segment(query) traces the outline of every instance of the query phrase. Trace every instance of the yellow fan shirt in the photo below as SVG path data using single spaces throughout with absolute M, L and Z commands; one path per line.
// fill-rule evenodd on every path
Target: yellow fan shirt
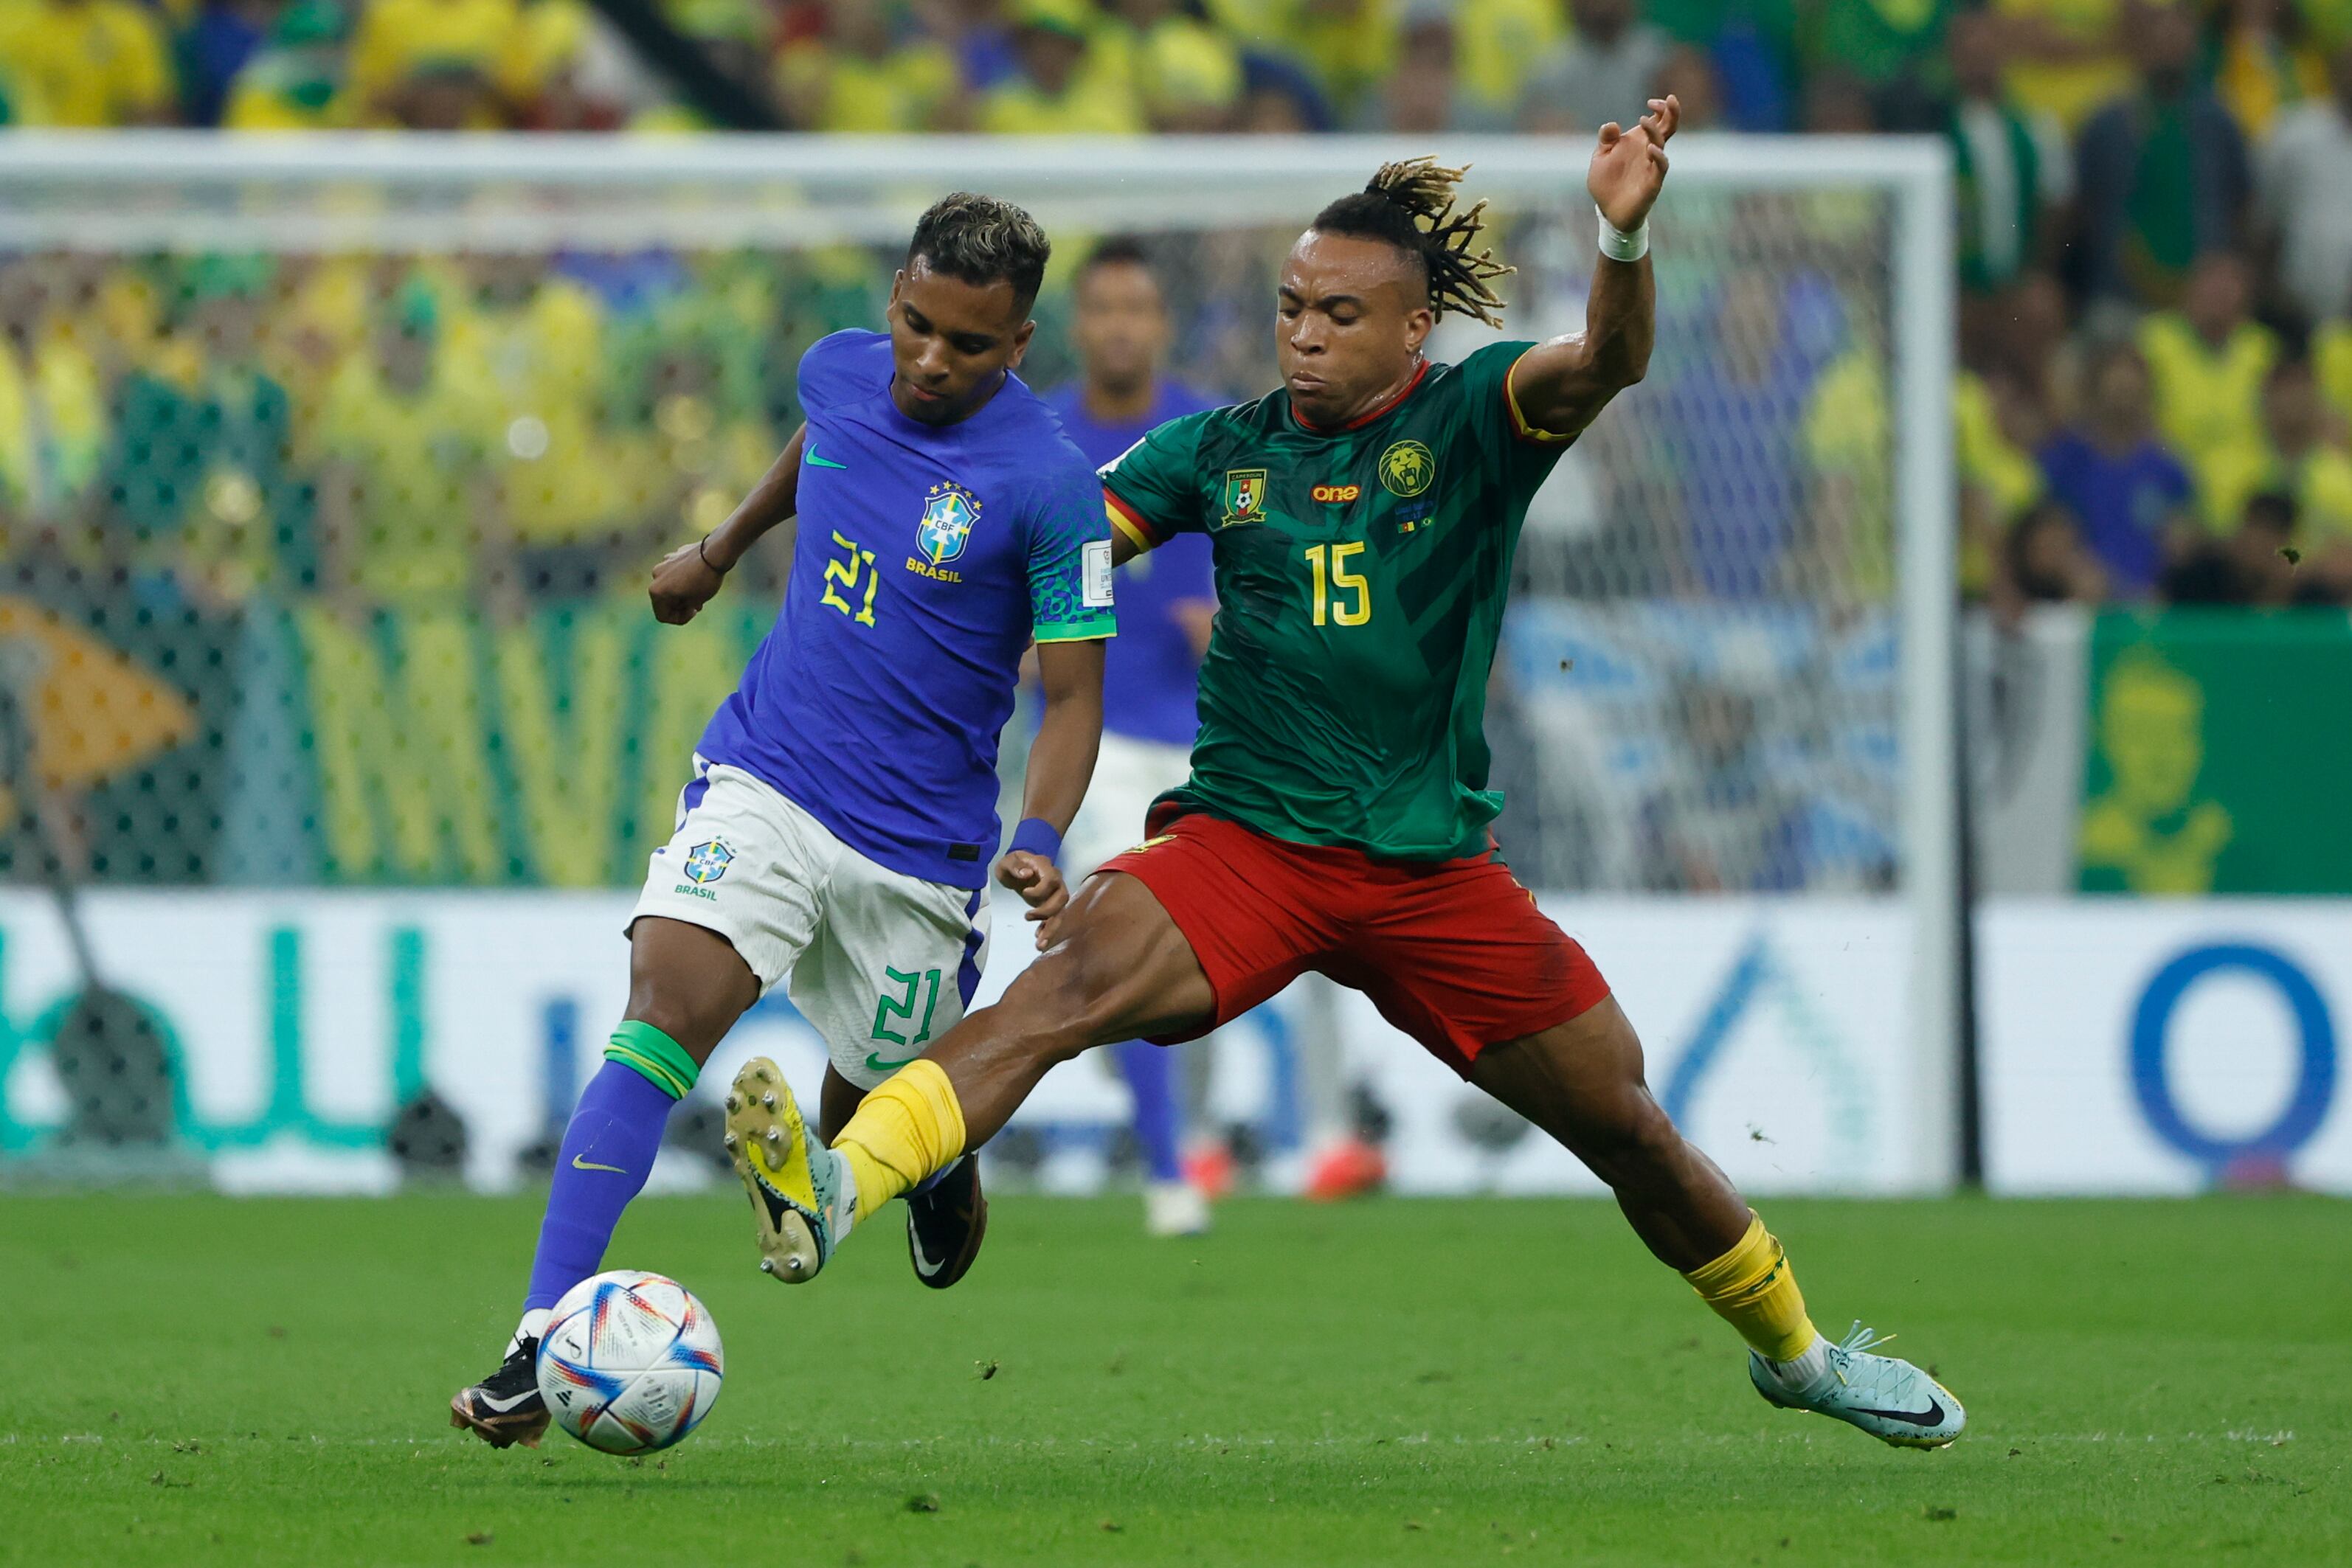
M 91 0 L 78 5 L 56 5 L 47 0 L 0 0 L 0 55 L 13 78 L 25 83 L 23 122 L 79 128 L 99 128 L 123 124 L 163 113 L 173 106 L 175 88 L 163 32 L 147 10 L 123 0 Z

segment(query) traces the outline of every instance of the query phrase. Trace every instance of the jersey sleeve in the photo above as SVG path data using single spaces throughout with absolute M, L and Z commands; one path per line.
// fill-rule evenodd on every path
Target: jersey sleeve
M 1109 525 L 1095 477 L 1074 447 L 1042 482 L 1030 508 L 1027 569 L 1032 612 L 1032 636 L 1037 643 L 1108 638 L 1116 634 Z
M 1493 343 L 1467 356 L 1460 364 L 1473 416 L 1482 434 L 1524 444 L 1566 448 L 1575 438 L 1541 430 L 1528 420 L 1517 398 L 1515 383 L 1517 361 L 1537 344 L 1529 340 Z
M 1574 439 L 1543 431 L 1528 423 L 1517 399 L 1513 382 L 1517 361 L 1535 343 L 1520 340 L 1491 344 L 1467 356 L 1457 368 L 1463 382 L 1463 414 L 1479 453 L 1499 455 L 1515 489 L 1528 496 L 1544 482 Z
M 1205 525 L 1200 497 L 1198 456 L 1202 432 L 1212 410 L 1163 423 L 1099 471 L 1108 525 L 1126 535 L 1139 550 L 1150 550 L 1178 533 L 1202 530 Z
M 866 390 L 862 384 L 860 351 L 870 360 L 879 335 L 854 329 L 841 330 L 821 339 L 804 351 L 797 368 L 796 383 L 799 405 L 804 417 L 845 402 L 856 401 Z

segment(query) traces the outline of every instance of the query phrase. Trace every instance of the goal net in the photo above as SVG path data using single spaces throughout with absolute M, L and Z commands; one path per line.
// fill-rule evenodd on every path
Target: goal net
M 1581 142 L 1323 139 L 1070 144 L 960 140 L 17 137 L 0 159 L 0 643 L 6 646 L 6 788 L 38 809 L 7 850 L 19 880 L 53 857 L 88 883 L 250 887 L 625 888 L 663 836 L 694 737 L 772 617 L 782 562 L 758 551 L 712 611 L 686 629 L 656 628 L 642 605 L 648 562 L 720 519 L 793 428 L 797 357 L 827 331 L 876 325 L 915 214 L 949 188 L 981 188 L 1030 206 L 1057 247 L 1024 376 L 1043 388 L 1075 374 L 1068 277 L 1093 241 L 1136 234 L 1159 265 L 1177 325 L 1171 373 L 1235 400 L 1273 387 L 1272 275 L 1305 219 L 1388 157 L 1431 152 L 1473 165 L 1465 192 L 1492 200 L 1510 335 L 1576 330 L 1595 251 Z M 1906 916 L 1910 1023 L 1937 1061 L 1953 1016 L 1952 598 L 1946 402 L 1950 322 L 1940 155 L 1911 141 L 1686 138 L 1653 225 L 1660 321 L 1654 367 L 1565 458 L 1529 514 L 1489 711 L 1506 852 L 1524 881 L 1548 893 L 1869 899 Z M 1452 359 L 1486 340 L 1486 329 L 1448 322 L 1433 351 Z

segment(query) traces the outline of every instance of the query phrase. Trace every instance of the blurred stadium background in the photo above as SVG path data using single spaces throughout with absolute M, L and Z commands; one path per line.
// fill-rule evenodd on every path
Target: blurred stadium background
M 1564 464 L 1531 516 L 1491 708 L 1508 854 L 1627 998 L 1666 1103 L 1751 1191 L 2189 1193 L 2224 1184 L 2352 1190 L 2352 1093 L 2338 1071 L 2338 1021 L 2352 1015 L 2352 8 L 2339 0 L 2158 6 L 2129 0 L 1119 0 L 0 1 L 0 724 L 10 886 L 0 892 L 0 1183 L 69 1185 L 166 1174 L 239 1191 L 376 1191 L 441 1179 L 497 1190 L 530 1180 L 625 991 L 621 918 L 701 726 L 773 614 L 782 551 L 757 551 L 711 612 L 683 631 L 654 626 L 640 590 L 649 562 L 720 519 L 794 425 L 793 364 L 827 330 L 875 324 L 913 212 L 957 183 L 1034 203 L 1058 245 L 1029 379 L 1070 376 L 1068 267 L 1098 236 L 1140 232 L 1169 285 L 1181 378 L 1237 398 L 1274 383 L 1264 306 L 1271 268 L 1304 216 L 1397 151 L 1468 157 L 1498 209 L 1515 331 L 1571 328 L 1592 252 L 1583 138 L 1656 89 L 1680 93 L 1691 131 L 1658 221 L 1659 361 Z M 1405 1192 L 1591 1190 L 1574 1164 L 1433 1067 L 1349 998 L 1332 1028 L 1286 999 L 1225 1036 L 1195 1086 L 1200 1124 L 1267 1190 L 1297 1190 L 1319 1143 L 1362 1137 Z M 992 1154 L 1002 1182 L 1084 1192 L 1123 1178 L 1124 1090 L 1088 1062 L 1061 1071 Z M 815 1044 L 779 999 L 731 1041 L 815 1073 Z M 682 1115 L 666 1186 L 711 1182 L 712 1126 Z

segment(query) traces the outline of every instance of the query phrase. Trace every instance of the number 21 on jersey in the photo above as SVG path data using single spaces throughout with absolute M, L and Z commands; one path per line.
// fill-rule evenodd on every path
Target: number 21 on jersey
M 1350 571 L 1346 564 L 1349 558 L 1363 552 L 1367 545 L 1360 541 L 1307 547 L 1304 553 L 1313 570 L 1313 624 L 1319 627 L 1332 622 L 1341 626 L 1363 625 L 1372 617 L 1368 579 L 1360 572 Z
M 843 558 L 827 561 L 824 573 L 825 584 L 820 602 L 836 609 L 860 625 L 876 626 L 874 603 L 880 579 L 875 569 L 875 553 L 862 549 L 836 530 L 832 535 L 834 542 L 845 551 Z M 855 606 L 836 589 L 856 595 L 863 573 L 862 605 Z

